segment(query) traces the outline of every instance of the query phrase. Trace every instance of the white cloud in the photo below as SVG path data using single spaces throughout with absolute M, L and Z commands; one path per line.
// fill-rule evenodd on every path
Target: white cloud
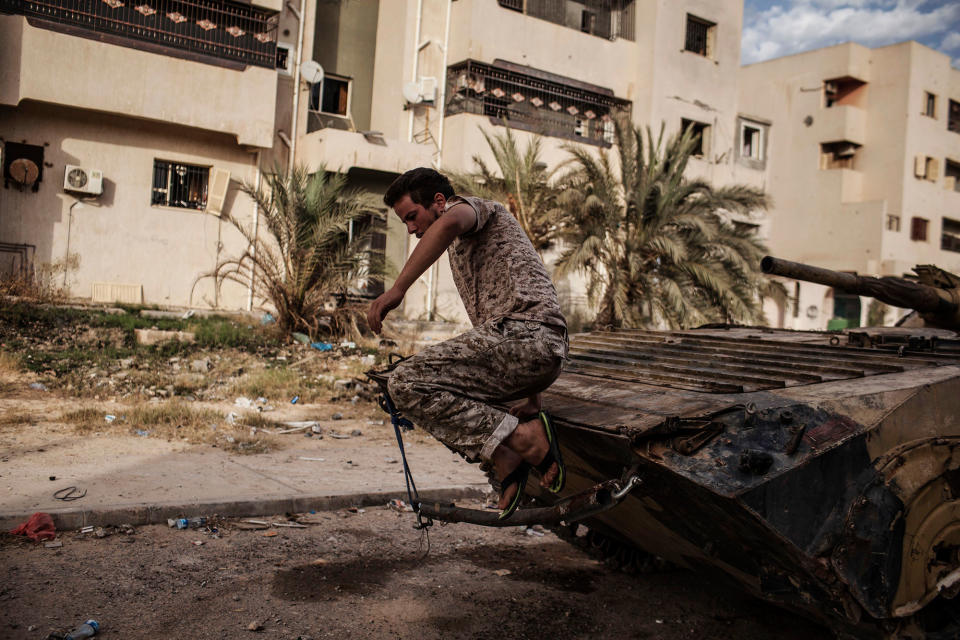
M 960 48 L 960 32 L 955 31 L 948 34 L 941 43 L 940 49 L 944 51 L 952 51 Z
M 745 64 L 850 41 L 854 41 L 869 46 L 881 46 L 907 40 L 918 40 L 952 30 L 944 39 L 944 43 L 950 40 L 951 48 L 960 44 L 960 34 L 955 32 L 960 16 L 960 4 L 952 2 L 924 11 L 925 0 L 793 0 L 775 0 L 776 4 L 762 10 L 749 13 L 744 26 L 742 42 L 742 57 Z

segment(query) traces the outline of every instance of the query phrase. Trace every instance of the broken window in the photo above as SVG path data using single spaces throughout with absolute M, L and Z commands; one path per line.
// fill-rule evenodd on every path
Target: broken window
M 888 231 L 899 232 L 901 227 L 901 220 L 900 215 L 888 214 L 886 220 L 886 228 Z
M 685 50 L 710 58 L 714 58 L 714 44 L 716 28 L 716 23 L 715 23 L 687 14 L 685 45 Z
M 956 133 L 960 133 L 960 102 L 949 100 L 948 107 L 948 130 Z
M 687 119 L 681 119 L 681 130 L 684 132 L 691 128 L 695 138 L 695 144 L 691 155 L 701 158 L 707 156 L 709 152 L 710 132 L 710 125 Z
M 929 221 L 919 217 L 913 217 L 911 220 L 911 240 L 916 241 L 927 241 L 927 232 Z
M 924 106 L 922 114 L 929 117 L 934 118 L 936 117 L 936 95 L 929 92 L 924 92 Z
M 210 167 L 199 166 L 160 160 L 155 160 L 154 165 L 151 204 L 172 207 L 202 210 L 206 208 L 208 184 Z
M 350 90 L 351 82 L 350 78 L 330 74 L 326 74 L 322 82 L 313 85 L 311 89 L 310 110 L 325 114 L 345 117 L 349 117 L 350 97 Z
M 944 188 L 960 192 L 960 163 L 947 159 L 945 161 L 945 177 Z
M 821 143 L 821 169 L 855 169 L 855 163 L 856 155 L 860 145 L 847 141 L 837 141 L 839 142 Z
M 948 251 L 956 252 L 960 253 L 960 221 L 955 220 L 944 217 L 942 220 L 941 249 Z
M 291 74 L 291 65 L 292 59 L 291 52 L 292 48 L 291 45 L 283 43 L 278 43 L 276 51 L 276 69 L 286 74 Z

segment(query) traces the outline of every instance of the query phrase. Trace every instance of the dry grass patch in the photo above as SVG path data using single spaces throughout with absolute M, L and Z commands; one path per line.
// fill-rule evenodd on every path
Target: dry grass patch
M 280 440 L 251 428 L 277 428 L 279 423 L 262 417 L 258 412 L 245 412 L 234 425 L 229 425 L 221 413 L 212 409 L 192 406 L 190 403 L 174 400 L 168 402 L 143 404 L 117 410 L 112 414 L 100 407 L 86 407 L 64 413 L 60 417 L 60 421 L 73 425 L 77 432 L 83 434 L 98 432 L 136 435 L 186 441 L 192 444 L 213 444 L 238 453 L 263 453 L 280 447 Z M 107 421 L 107 415 L 114 415 L 113 420 Z
M 254 399 L 262 396 L 274 402 L 289 402 L 294 396 L 299 396 L 301 402 L 315 402 L 329 395 L 331 385 L 312 378 L 295 370 L 286 368 L 267 368 L 246 373 L 228 385 L 227 391 L 229 395 L 244 396 Z
M 30 415 L 25 413 L 14 411 L 10 411 L 5 413 L 0 414 L 0 427 L 21 425 L 24 424 L 31 424 L 35 422 L 34 418 Z

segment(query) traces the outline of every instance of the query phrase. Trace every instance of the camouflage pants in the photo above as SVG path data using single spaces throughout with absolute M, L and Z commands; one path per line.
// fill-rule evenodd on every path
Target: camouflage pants
M 457 337 L 427 348 L 399 364 L 389 377 L 388 389 L 396 407 L 407 417 L 452 449 L 473 462 L 489 459 L 495 448 L 513 432 L 519 419 L 492 405 L 528 397 L 546 389 L 559 375 L 568 348 L 565 333 L 537 322 L 502 319 L 478 326 Z

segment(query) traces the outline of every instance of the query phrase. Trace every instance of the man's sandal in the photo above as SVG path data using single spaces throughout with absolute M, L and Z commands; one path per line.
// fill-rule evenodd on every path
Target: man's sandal
M 565 467 L 561 455 L 557 433 L 550 419 L 549 414 L 542 409 L 539 413 L 539 417 L 544 427 L 549 445 L 549 449 L 543 460 L 535 468 L 542 477 L 547 473 L 553 463 L 557 464 L 558 472 L 555 479 L 547 489 L 553 493 L 557 494 L 561 492 L 565 485 Z
M 501 488 L 501 495 L 506 492 L 506 489 L 513 485 L 517 485 L 517 491 L 508 506 L 500 512 L 498 519 L 503 520 L 510 517 L 517 509 L 520 505 L 524 492 L 528 477 L 530 466 L 525 462 L 521 462 L 519 466 L 510 473 L 500 482 Z

